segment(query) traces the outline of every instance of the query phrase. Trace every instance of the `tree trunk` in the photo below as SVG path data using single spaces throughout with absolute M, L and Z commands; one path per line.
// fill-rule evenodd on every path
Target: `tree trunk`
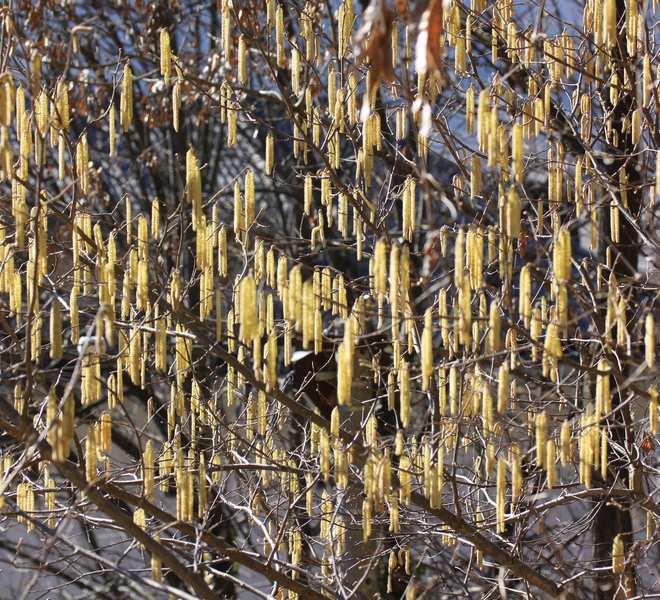
M 619 98 L 616 105 L 609 105 L 609 88 L 604 96 L 606 108 L 611 111 L 613 128 L 617 136 L 608 147 L 613 159 L 604 169 L 610 184 L 619 187 L 619 172 L 623 169 L 627 177 L 627 207 L 620 191 L 615 194 L 617 202 L 624 206 L 634 220 L 639 217 L 642 196 L 640 171 L 637 159 L 633 159 L 634 146 L 630 127 L 624 132 L 623 122 L 627 115 L 630 120 L 637 104 L 635 95 L 636 81 L 633 59 L 628 55 L 625 36 L 620 25 L 625 21 L 626 7 L 624 0 L 617 0 L 617 21 L 619 25 L 618 44 L 612 51 L 612 72 L 617 74 L 619 83 Z M 635 582 L 634 565 L 627 561 L 625 574 L 619 575 L 612 573 L 612 546 L 616 535 L 622 535 L 628 560 L 633 528 L 631 509 L 627 500 L 613 505 L 605 499 L 596 513 L 594 521 L 594 567 L 608 570 L 598 571 L 596 597 L 600 600 L 621 600 L 635 595 Z M 621 214 L 619 243 L 614 243 L 610 237 L 610 211 L 605 209 L 605 236 L 611 251 L 612 270 L 619 284 L 635 278 L 640 250 L 640 241 L 636 228 Z M 629 403 L 623 405 L 624 398 L 617 392 L 613 392 L 612 405 L 614 413 L 610 419 L 613 440 L 629 453 L 634 440 L 634 433 Z M 602 485 L 609 487 L 615 480 L 629 485 L 630 478 L 626 459 L 613 453 L 611 444 L 608 453 L 609 468 L 607 481 L 601 481 Z M 624 364 L 622 376 L 626 378 L 630 373 L 630 367 Z M 637 303 L 634 298 L 629 298 L 628 307 L 634 307 Z M 631 323 L 631 309 L 627 309 L 626 322 Z M 627 76 L 630 80 L 627 89 L 621 88 Z M 619 389 L 613 380 L 612 390 Z

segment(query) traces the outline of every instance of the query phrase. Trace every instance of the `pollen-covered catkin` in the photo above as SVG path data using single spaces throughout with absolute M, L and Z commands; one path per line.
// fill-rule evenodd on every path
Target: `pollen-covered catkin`
M 506 503 L 506 491 L 507 487 L 506 474 L 506 461 L 504 458 L 500 457 L 497 462 L 496 495 L 497 530 L 498 533 L 503 533 L 505 529 Z
M 655 365 L 656 342 L 654 318 L 653 313 L 649 312 L 646 316 L 644 321 L 645 325 L 644 341 L 645 357 L 645 361 L 648 368 L 653 369 Z
M 167 29 L 163 28 L 160 31 L 160 72 L 164 79 L 165 85 L 169 84 L 171 72 L 171 64 L 172 60 L 170 35 Z
M 121 87 L 120 106 L 120 121 L 123 131 L 125 132 L 129 130 L 133 122 L 134 109 L 133 100 L 133 73 L 129 62 L 127 62 L 124 67 Z
M 512 163 L 513 176 L 516 183 L 520 184 L 523 182 L 524 172 L 524 166 L 523 162 L 524 156 L 523 127 L 521 123 L 515 123 L 512 127 Z
M 274 136 L 272 132 L 269 132 L 266 138 L 265 153 L 265 173 L 268 175 L 272 175 L 275 161 L 275 147 Z
M 623 539 L 621 533 L 615 536 L 612 547 L 612 571 L 616 574 L 620 574 L 624 572 L 625 566 L 625 552 Z
M 63 354 L 62 329 L 62 311 L 61 306 L 58 300 L 54 300 L 51 306 L 50 315 L 50 357 L 54 360 L 58 360 L 62 358 Z
M 422 354 L 421 358 L 422 364 L 422 391 L 428 391 L 433 370 L 433 334 L 432 311 L 430 307 L 426 309 L 424 316 L 424 328 L 422 334 L 421 350 Z
M 257 325 L 257 292 L 256 283 L 253 274 L 250 272 L 247 276 L 242 279 L 240 285 L 240 310 L 239 314 L 240 324 L 240 339 L 242 343 L 247 344 L 251 343 L 257 334 L 258 330 Z

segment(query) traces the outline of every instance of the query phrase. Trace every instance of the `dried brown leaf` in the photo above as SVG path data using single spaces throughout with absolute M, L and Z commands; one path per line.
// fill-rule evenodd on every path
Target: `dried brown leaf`
M 398 13 L 400 17 L 404 19 L 407 17 L 408 11 L 408 0 L 396 0 L 396 8 Z
M 444 80 L 442 67 L 444 54 L 443 41 L 443 0 L 430 0 L 420 20 L 416 45 L 416 68 L 418 73 L 425 74 L 429 71 L 433 71 L 440 82 Z
M 372 98 L 381 81 L 392 81 L 394 77 L 391 48 L 391 30 L 395 14 L 393 10 L 388 7 L 387 0 L 372 0 L 364 12 L 362 24 L 355 36 L 354 44 L 356 60 L 356 67 L 366 62 L 371 66 L 370 79 L 370 86 L 368 92 L 368 99 Z

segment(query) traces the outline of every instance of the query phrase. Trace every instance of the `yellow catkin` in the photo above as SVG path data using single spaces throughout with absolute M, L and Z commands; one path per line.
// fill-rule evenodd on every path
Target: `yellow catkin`
M 91 426 L 88 430 L 85 445 L 85 455 L 86 477 L 88 482 L 92 482 L 96 478 L 97 462 L 97 451 L 96 430 L 95 426 Z
M 650 398 L 649 403 L 649 429 L 653 435 L 658 434 L 658 391 L 656 386 L 652 386 L 649 390 L 649 394 Z
M 506 202 L 505 223 L 505 233 L 511 238 L 516 238 L 520 235 L 521 227 L 521 203 L 519 195 L 517 191 L 514 187 L 511 187 L 508 193 Z
M 548 438 L 546 445 L 546 453 L 545 457 L 547 476 L 547 487 L 550 489 L 556 486 L 557 480 L 556 457 L 556 445 L 554 440 Z
M 112 157 L 116 156 L 117 141 L 116 128 L 116 111 L 114 102 L 110 104 L 108 111 L 109 156 Z M 63 179 L 64 174 L 63 171 L 63 161 L 60 161 L 62 165 L 60 169 L 61 174 L 60 179 Z M 64 137 L 60 135 L 62 149 L 64 149 Z
M 500 457 L 497 462 L 496 493 L 497 533 L 503 533 L 505 529 L 506 501 L 506 491 L 507 487 L 506 476 L 506 461 L 504 458 Z
M 511 477 L 511 504 L 515 505 L 521 495 L 523 486 L 523 478 L 521 464 L 521 457 L 520 448 L 517 443 L 513 443 L 510 447 L 509 454 Z
M 625 566 L 625 551 L 623 539 L 620 533 L 618 534 L 613 541 L 612 550 L 612 571 L 616 574 L 620 574 L 624 572 Z
M 572 443 L 571 439 L 572 433 L 572 428 L 569 420 L 565 420 L 562 424 L 560 432 L 560 459 L 562 466 L 566 466 L 572 463 Z
M 120 107 L 120 121 L 123 131 L 128 131 L 132 124 L 134 111 L 133 100 L 133 74 L 130 64 L 127 62 L 124 66 L 122 84 L 121 84 Z
M 497 412 L 502 413 L 509 409 L 510 380 L 509 368 L 506 361 L 500 365 L 498 373 L 498 384 L 497 407 Z
M 286 66 L 286 62 L 284 46 L 284 13 L 283 6 L 278 3 L 276 11 L 275 21 L 276 37 L 276 63 L 278 68 L 283 68 Z
M 99 450 L 106 454 L 110 452 L 112 445 L 112 426 L 111 415 L 108 411 L 104 411 L 101 415 L 99 422 Z
M 522 320 L 525 327 L 529 327 L 532 314 L 532 307 L 531 300 L 532 296 L 531 279 L 531 268 L 529 264 L 525 264 L 522 268 L 520 274 L 519 307 L 519 316 Z
M 337 395 L 339 405 L 349 405 L 351 402 L 351 392 L 353 376 L 354 356 L 354 344 L 353 327 L 348 319 L 344 324 L 344 338 L 338 349 L 336 354 L 337 368 Z
M 524 152 L 523 131 L 523 127 L 521 123 L 515 123 L 512 127 L 512 166 L 513 176 L 516 182 L 520 184 L 523 182 L 524 172 Z
M 535 435 L 536 457 L 536 464 L 540 467 L 545 468 L 546 462 L 547 436 L 547 415 L 545 412 L 538 413 L 535 418 Z
M 244 190 L 244 222 L 243 227 L 247 233 L 255 220 L 255 193 L 254 174 L 252 169 L 248 169 L 245 175 Z
M 612 405 L 610 390 L 610 376 L 609 374 L 611 367 L 607 359 L 603 358 L 598 362 L 598 370 L 599 372 L 596 377 L 596 388 L 595 397 L 596 411 L 599 416 L 610 413 Z
M 251 271 L 247 276 L 242 279 L 240 285 L 240 339 L 242 343 L 247 344 L 251 343 L 257 334 L 257 297 L 256 282 Z
M 406 429 L 409 425 L 410 421 L 410 375 L 409 366 L 406 361 L 401 361 L 401 363 L 398 374 L 400 411 L 399 415 L 402 428 Z
M 645 318 L 644 349 L 645 349 L 645 361 L 648 368 L 653 369 L 655 365 L 656 341 L 654 319 L 653 313 L 649 312 Z
M 181 118 L 180 112 L 181 102 L 181 85 L 180 80 L 178 77 L 172 88 L 172 123 L 174 131 L 178 132 L 180 128 Z
M 199 227 L 202 215 L 202 199 L 201 176 L 198 162 L 193 149 L 188 149 L 186 156 L 186 193 L 188 202 L 192 204 L 192 219 L 193 231 Z
M 617 5 L 616 0 L 605 0 L 603 11 L 603 24 L 602 29 L 604 36 L 603 42 L 604 42 L 607 48 L 611 49 L 615 47 L 617 43 Z
M 169 82 L 171 74 L 171 66 L 172 62 L 171 47 L 170 35 L 166 28 L 162 28 L 160 31 L 160 73 L 163 77 L 165 84 L 169 86 Z
M 430 307 L 426 309 L 424 317 L 424 328 L 422 333 L 421 350 L 422 376 L 422 391 L 428 391 L 430 386 L 430 382 L 433 371 L 433 334 L 432 311 Z
M 266 175 L 272 175 L 275 161 L 275 151 L 274 136 L 272 132 L 269 132 L 266 138 L 265 151 L 265 156 L 264 167 Z
M 63 354 L 62 333 L 62 310 L 59 302 L 56 298 L 51 305 L 50 316 L 50 356 L 53 360 L 57 360 L 61 359 Z
M 247 70 L 247 62 L 248 54 L 245 36 L 241 34 L 238 39 L 237 60 L 237 80 L 240 85 L 246 85 L 248 77 Z
M 70 321 L 71 331 L 70 336 L 72 344 L 78 344 L 80 333 L 79 322 L 78 299 L 79 290 L 75 285 L 71 290 L 69 299 L 70 315 Z

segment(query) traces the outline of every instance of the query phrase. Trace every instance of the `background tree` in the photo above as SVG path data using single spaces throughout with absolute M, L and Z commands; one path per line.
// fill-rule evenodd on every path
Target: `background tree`
M 1 597 L 61 597 L 330 598 L 641 598 L 657 589 L 657 368 L 655 364 L 658 225 L 658 46 L 655 2 L 632 0 L 543 1 L 538 0 L 315 1 L 194 0 L 10 1 L 3 6 L 0 42 L 0 523 Z

